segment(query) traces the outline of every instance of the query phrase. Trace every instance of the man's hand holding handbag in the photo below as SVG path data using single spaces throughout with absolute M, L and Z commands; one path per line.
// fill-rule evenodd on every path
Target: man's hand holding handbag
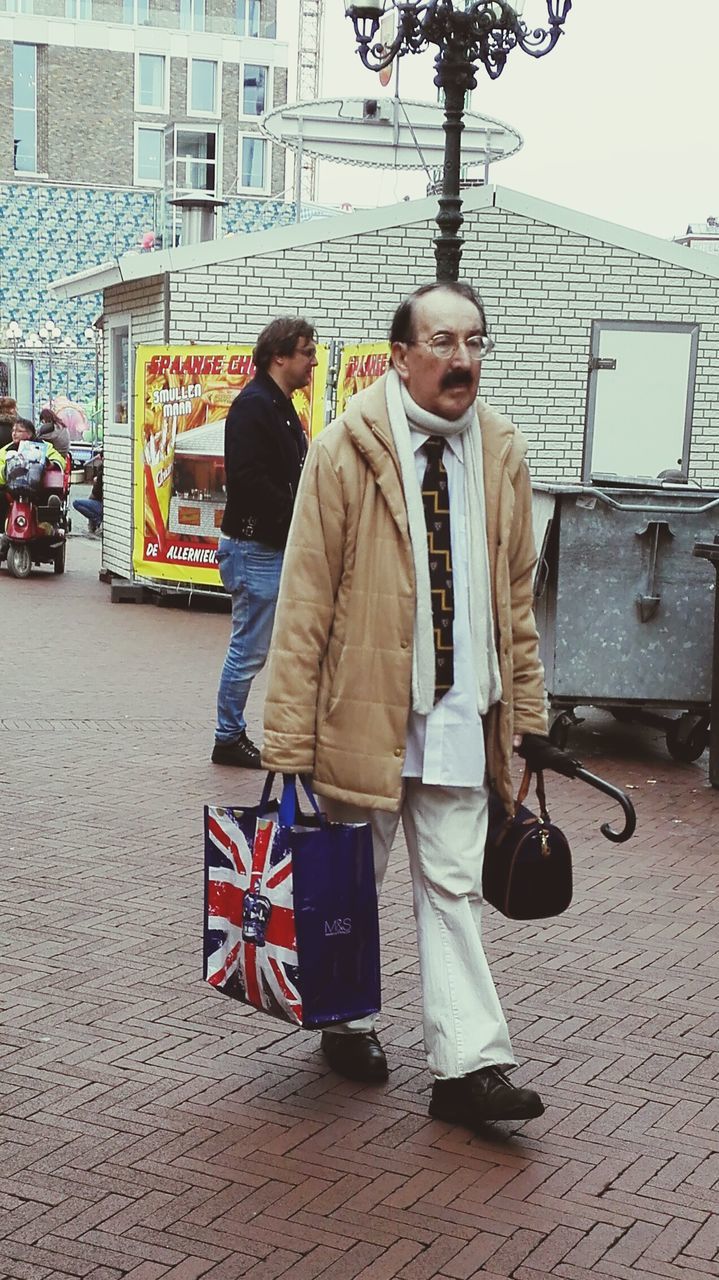
M 633 806 L 623 792 L 584 769 L 580 761 L 553 745 L 547 736 L 526 733 L 516 751 L 525 761 L 525 769 L 512 818 L 497 797 L 490 793 L 488 828 L 483 870 L 483 892 L 486 900 L 508 918 L 520 920 L 549 918 L 563 912 L 571 904 L 573 888 L 571 850 L 566 836 L 550 819 L 547 809 L 543 770 L 551 770 L 569 778 L 580 779 L 617 800 L 625 813 L 625 829 L 617 833 L 606 822 L 601 828 L 603 835 L 615 842 L 623 842 L 633 834 L 637 822 Z M 534 774 L 540 816 L 530 811 L 524 804 Z

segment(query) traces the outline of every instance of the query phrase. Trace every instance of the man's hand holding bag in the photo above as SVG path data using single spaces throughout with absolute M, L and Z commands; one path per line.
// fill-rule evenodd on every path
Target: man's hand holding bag
M 285 775 L 281 803 L 270 799 L 274 775 L 269 773 L 258 807 L 209 807 L 205 808 L 205 895 L 204 978 L 210 985 L 236 999 L 303 1027 L 318 1028 L 380 1011 L 379 933 L 371 829 L 368 824 L 331 823 L 322 812 L 305 778 L 300 780 L 314 812 L 308 817 L 298 811 L 295 775 Z

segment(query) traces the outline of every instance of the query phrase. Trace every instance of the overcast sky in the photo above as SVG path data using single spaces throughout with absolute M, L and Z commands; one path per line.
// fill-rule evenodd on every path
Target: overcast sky
M 684 231 L 687 225 L 719 214 L 719 117 L 716 88 L 719 53 L 719 0 L 576 0 L 555 51 L 538 61 L 516 49 L 499 80 L 492 82 L 480 66 L 471 109 L 504 119 L 523 135 L 524 146 L 517 156 L 492 166 L 492 182 L 666 238 Z M 355 51 L 352 24 L 343 15 L 343 0 L 325 0 L 321 96 L 375 97 L 392 90 L 382 90 L 376 75 L 364 69 Z M 359 208 L 424 194 L 422 174 L 367 171 L 321 162 L 319 199 L 336 205 L 346 200 Z M 400 88 L 403 98 L 434 99 L 432 53 L 402 58 Z M 295 23 L 299 0 L 279 0 L 280 30 L 292 40 L 290 62 L 296 61 Z M 546 24 L 546 0 L 526 0 L 524 17 L 534 25 Z M 294 65 L 290 67 L 290 97 L 294 98 Z

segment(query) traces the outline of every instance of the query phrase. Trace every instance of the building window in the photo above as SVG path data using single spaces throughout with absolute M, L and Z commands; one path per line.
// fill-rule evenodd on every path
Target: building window
M 149 25 L 150 21 L 149 0 L 122 0 L 122 22 L 127 24 L 136 25 Z
M 262 116 L 267 108 L 267 93 L 268 67 L 246 64 L 243 69 L 242 110 L 243 116 L 257 117 Z
M 129 362 L 130 356 L 129 323 L 125 320 L 118 317 L 116 321 L 111 321 L 109 333 L 110 365 L 110 402 L 111 420 L 114 425 L 125 424 L 130 421 L 130 404 L 129 397 L 130 377 Z
M 35 45 L 18 43 L 13 46 L 13 120 L 14 142 L 14 171 L 19 172 L 37 172 L 37 50 Z
M 216 196 L 217 178 L 217 135 L 215 130 L 199 131 L 177 128 L 175 135 L 175 169 L 174 188 L 177 193 L 184 191 L 202 191 Z
M 267 172 L 268 146 L 265 140 L 257 135 L 245 135 L 240 138 L 240 144 L 239 187 L 244 190 L 263 192 L 267 189 Z
M 239 35 L 249 37 L 260 37 L 261 4 L 259 0 L 237 0 L 237 26 Z
M 148 126 L 137 125 L 135 143 L 135 185 L 144 186 L 163 186 L 164 138 L 164 128 Z
M 88 20 L 92 20 L 92 0 L 65 0 L 65 7 L 66 17 L 73 19 Z
M 220 79 L 218 63 L 214 60 L 200 59 L 191 59 L 189 63 L 188 80 L 188 115 L 208 115 L 215 116 L 219 115 L 219 87 Z
M 6 0 L 5 10 L 9 13 L 15 13 L 29 15 L 33 15 L 33 0 Z
M 137 111 L 149 111 L 163 113 L 168 113 L 168 79 L 166 73 L 166 60 L 164 55 L 138 52 L 136 64 L 135 95 L 136 99 L 135 103 Z
M 196 31 L 205 31 L 205 0 L 180 0 L 180 25 L 182 29 Z

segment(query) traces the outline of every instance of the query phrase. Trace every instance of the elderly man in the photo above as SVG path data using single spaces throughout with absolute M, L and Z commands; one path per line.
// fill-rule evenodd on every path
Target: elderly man
M 533 545 L 530 484 L 521 436 L 507 419 L 476 399 L 482 361 L 492 350 L 481 301 L 468 284 L 425 285 L 398 308 L 390 332 L 392 367 L 386 376 L 352 399 L 343 415 L 316 440 L 307 459 L 286 556 L 270 662 L 263 762 L 271 770 L 311 774 L 332 818 L 372 822 L 378 886 L 401 817 L 409 854 L 421 973 L 425 1045 L 433 1086 L 430 1115 L 475 1128 L 489 1121 L 529 1119 L 544 1112 L 537 1092 L 512 1086 L 505 1072 L 516 1062 L 481 940 L 482 867 L 489 785 L 511 806 L 510 757 L 525 733 L 546 734 L 543 678 L 532 611 Z M 324 1031 L 321 1046 L 331 1067 L 349 1078 L 372 1082 L 387 1078 L 387 1061 L 370 1019 Z
M 218 690 L 215 741 L 211 759 L 216 764 L 258 769 L 261 763 L 259 750 L 246 733 L 245 708 L 253 679 L 265 664 L 269 648 L 286 540 L 307 446 L 303 430 L 291 398 L 294 392 L 309 385 L 316 362 L 316 331 L 306 319 L 291 316 L 274 319 L 261 331 L 254 349 L 255 376 L 232 403 L 225 427 L 225 469 L 227 498 L 218 550 L 218 563 L 222 581 L 232 600 L 232 631 Z

